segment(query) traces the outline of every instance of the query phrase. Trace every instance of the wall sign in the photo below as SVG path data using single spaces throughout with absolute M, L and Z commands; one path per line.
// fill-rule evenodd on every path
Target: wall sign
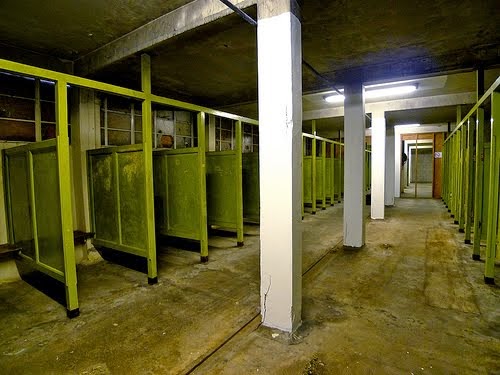
M 442 157 L 442 152 L 435 152 L 434 154 L 434 158 L 437 159 L 443 158 Z

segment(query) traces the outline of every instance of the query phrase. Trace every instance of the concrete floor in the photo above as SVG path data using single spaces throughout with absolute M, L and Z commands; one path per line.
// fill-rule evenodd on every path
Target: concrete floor
M 399 199 L 396 207 L 387 209 L 387 220 L 367 223 L 367 245 L 359 251 L 345 251 L 341 249 L 342 209 L 339 205 L 306 217 L 304 221 L 304 268 L 303 325 L 293 337 L 259 326 L 259 260 L 257 227 L 247 227 L 249 235 L 243 248 L 234 248 L 234 238 L 211 237 L 210 263 L 201 265 L 197 253 L 170 248 L 159 251 L 159 285 L 147 286 L 145 274 L 97 258 L 78 268 L 81 317 L 68 321 L 62 306 L 24 282 L 0 285 L 0 372 L 7 374 L 175 374 L 179 373 L 224 374 L 500 374 L 500 288 L 485 285 L 482 280 L 483 263 L 470 260 L 471 248 L 465 244 L 440 201 Z

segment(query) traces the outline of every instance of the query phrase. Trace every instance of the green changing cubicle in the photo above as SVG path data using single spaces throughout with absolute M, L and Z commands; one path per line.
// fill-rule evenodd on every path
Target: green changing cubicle
M 303 213 L 306 206 L 311 208 L 314 215 L 319 204 L 322 209 L 326 208 L 327 204 L 334 205 L 336 200 L 340 203 L 342 187 L 342 163 L 340 159 L 340 150 L 343 145 L 341 143 L 307 133 L 303 133 Z
M 237 234 L 237 245 L 242 246 L 244 241 L 243 226 L 244 222 L 258 223 L 260 214 L 259 172 L 258 143 L 258 128 L 256 123 L 244 123 L 236 119 L 225 128 L 218 129 L 219 139 L 215 142 L 216 150 L 208 151 L 206 155 L 207 159 L 207 201 L 208 223 L 212 227 L 235 230 Z M 221 137 L 224 131 L 228 133 L 226 138 Z
M 208 261 L 208 226 L 224 229 L 235 230 L 237 234 L 237 246 L 243 245 L 243 221 L 258 222 L 260 213 L 259 200 L 258 152 L 243 152 L 242 141 L 242 120 L 233 120 L 234 132 L 229 140 L 223 141 L 229 144 L 222 150 L 207 151 L 205 128 L 205 114 L 198 116 L 198 143 L 196 147 L 181 149 L 159 149 L 154 151 L 155 214 L 158 234 L 165 236 L 177 237 L 200 241 L 202 262 Z
M 68 220 L 67 212 L 61 208 L 71 202 L 71 191 L 65 188 L 61 189 L 61 182 L 64 171 L 64 161 L 58 151 L 66 145 L 58 144 L 58 140 L 52 139 L 3 150 L 5 194 L 9 237 L 9 242 L 20 249 L 20 258 L 33 268 L 65 284 L 66 294 L 67 317 L 74 317 L 79 315 L 75 258 L 72 222 Z M 69 173 L 69 157 L 66 166 Z
M 147 259 L 148 265 L 156 264 L 156 251 L 148 251 L 147 216 L 145 205 L 146 195 L 144 156 L 143 144 L 101 148 L 87 151 L 91 218 L 94 235 L 93 243 L 96 248 L 102 247 L 135 255 Z M 148 281 L 151 285 L 157 281 L 156 270 L 148 270 Z
M 211 151 L 206 153 L 207 207 L 208 225 L 221 228 L 235 230 L 237 234 L 237 245 L 242 246 L 244 241 L 243 234 L 243 188 L 242 143 L 242 122 L 237 120 L 234 124 L 234 148 L 222 151 Z
M 201 112 L 197 116 L 197 128 L 198 142 L 196 147 L 173 149 L 158 149 L 153 152 L 155 209 L 155 217 L 157 234 L 164 236 L 176 237 L 200 241 L 200 255 L 202 263 L 208 261 L 207 206 L 206 195 L 206 167 L 205 144 L 205 114 Z

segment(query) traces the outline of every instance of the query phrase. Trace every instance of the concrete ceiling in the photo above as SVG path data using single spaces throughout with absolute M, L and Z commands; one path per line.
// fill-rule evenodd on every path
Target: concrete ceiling
M 458 3 L 454 0 L 387 1 L 382 4 L 377 0 L 345 0 L 331 1 L 309 0 L 302 3 L 303 58 L 338 87 L 355 78 L 368 82 L 375 82 L 416 78 L 429 85 L 428 94 L 475 91 L 475 75 L 452 75 L 426 80 L 422 78 L 451 72 L 468 71 L 479 65 L 490 67 L 500 64 L 500 14 L 497 0 L 465 0 Z M 232 14 L 171 38 L 145 50 L 152 55 L 153 92 L 204 105 L 228 109 L 241 114 L 256 117 L 257 80 L 256 29 L 236 15 Z M 3 0 L 0 11 L 0 58 L 15 58 L 21 54 L 12 53 L 13 49 L 27 50 L 61 59 L 77 61 L 91 52 L 156 18 L 190 2 L 185 0 L 150 0 L 146 1 L 90 0 L 83 3 L 75 0 L 55 0 L 42 3 L 32 0 L 19 1 Z M 90 76 L 101 80 L 135 88 L 139 86 L 139 52 L 97 71 Z M 323 92 L 330 87 L 305 67 L 303 73 L 303 91 L 308 94 L 304 98 L 304 110 L 324 108 Z M 418 118 L 417 112 L 430 121 L 432 117 L 424 109 L 412 113 L 412 118 Z M 256 18 L 256 6 L 244 9 L 251 17 Z M 400 121 L 400 114 L 394 113 L 394 121 Z
M 0 42 L 5 45 L 9 45 L 43 54 L 57 57 L 61 59 L 74 60 L 110 42 L 160 16 L 188 3 L 193 0 L 149 0 L 145 1 L 117 0 L 52 0 L 48 1 L 30 0 L 2 0 L 0 8 Z

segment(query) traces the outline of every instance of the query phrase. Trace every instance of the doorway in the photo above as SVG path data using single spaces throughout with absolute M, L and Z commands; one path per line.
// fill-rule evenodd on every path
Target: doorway
M 443 133 L 435 133 L 433 134 L 404 134 L 401 138 L 403 154 L 401 177 L 402 182 L 401 193 L 402 198 L 441 198 L 441 152 Z

